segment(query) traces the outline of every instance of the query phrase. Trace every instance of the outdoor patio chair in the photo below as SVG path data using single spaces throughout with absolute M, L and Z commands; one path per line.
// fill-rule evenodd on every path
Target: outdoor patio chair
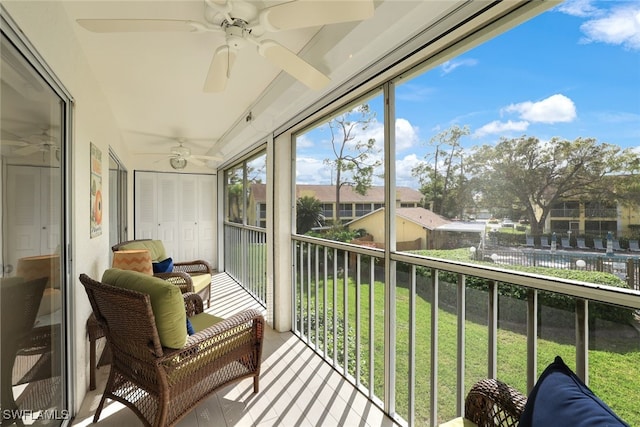
M 612 242 L 612 247 L 614 251 L 626 251 L 620 245 L 619 240 L 615 239 Z
M 570 243 L 570 238 L 566 237 L 567 238 L 563 237 L 561 239 L 561 244 L 564 249 L 571 249 L 573 248 Z
M 496 379 L 483 379 L 474 384 L 466 397 L 465 408 L 465 418 L 478 426 L 513 427 L 517 426 L 521 415 L 525 407 L 527 400 L 527 396 L 508 385 Z
M 591 247 L 587 246 L 585 242 L 585 238 L 578 238 L 576 239 L 577 243 L 577 248 L 583 250 L 588 250 L 592 249 Z
M 89 389 L 93 391 L 96 387 L 96 370 L 101 367 L 111 364 L 111 354 L 108 346 L 105 346 L 99 360 L 97 360 L 97 340 L 105 336 L 103 331 L 92 313 L 87 320 L 87 332 L 89 337 L 90 347 L 89 353 L 90 373 L 90 384 Z M 181 272 L 174 272 L 170 273 L 158 273 L 153 275 L 174 285 L 180 289 L 181 293 L 194 292 L 193 285 L 191 280 L 188 274 Z
M 528 247 L 534 248 L 535 247 L 534 238 L 533 236 L 526 236 L 526 242 L 525 246 Z
M 629 240 L 629 250 L 633 252 L 640 252 L 640 244 L 638 240 Z
M 595 239 L 594 240 L 594 248 L 597 250 L 602 251 L 606 251 L 606 247 L 604 247 L 601 239 L 597 238 Z
M 253 392 L 258 393 L 264 326 L 264 317 L 257 310 L 246 310 L 224 320 L 203 312 L 203 301 L 197 293 L 181 293 L 177 287 L 161 279 L 133 271 L 110 269 L 104 273 L 101 283 L 84 274 L 80 275 L 80 281 L 84 286 L 97 321 L 104 333 L 112 355 L 111 370 L 101 399 L 94 416 L 94 422 L 98 422 L 107 398 L 115 400 L 131 408 L 145 426 L 173 426 L 197 405 L 220 388 L 245 378 L 253 378 Z
M 149 250 L 153 263 L 154 275 L 165 273 L 176 273 L 180 272 L 185 273 L 191 278 L 192 283 L 192 287 L 191 291 L 198 293 L 210 308 L 211 300 L 211 296 L 210 289 L 212 276 L 214 271 L 210 264 L 204 260 L 196 260 L 175 262 L 166 252 L 164 245 L 161 240 L 145 239 L 139 239 L 122 242 L 112 246 L 112 251 L 144 249 Z
M 474 384 L 466 397 L 464 419 L 459 418 L 443 425 L 447 427 L 469 425 L 464 421 L 470 421 L 481 427 L 524 427 L 553 425 L 564 426 L 574 425 L 589 426 L 601 425 L 625 427 L 630 426 L 622 419 L 583 382 L 564 362 L 558 355 L 553 362 L 542 372 L 533 388 L 527 396 L 510 386 L 496 379 L 484 379 Z
M 541 235 L 540 238 L 541 244 L 541 248 L 546 249 L 550 249 L 551 247 L 551 245 L 549 241 L 549 237 L 545 235 Z
M 33 327 L 48 277 L 43 277 L 25 281 L 21 276 L 0 280 L 0 335 L 2 344 L 0 348 L 1 352 L 0 359 L 0 403 L 3 414 L 2 425 L 9 424 L 9 420 L 19 422 L 14 412 L 19 408 L 14 398 L 13 388 L 13 370 L 17 355 L 23 345 L 24 341 L 28 339 Z

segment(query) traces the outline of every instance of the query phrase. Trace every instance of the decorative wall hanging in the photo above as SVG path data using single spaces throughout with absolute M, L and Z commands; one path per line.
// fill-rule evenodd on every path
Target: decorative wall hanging
M 90 193 L 90 237 L 93 238 L 102 235 L 102 214 L 103 210 L 102 199 L 102 154 L 99 148 L 92 143 L 90 143 Z

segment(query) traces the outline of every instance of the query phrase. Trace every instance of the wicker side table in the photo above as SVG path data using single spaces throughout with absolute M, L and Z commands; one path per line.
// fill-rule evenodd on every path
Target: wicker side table
M 106 345 L 97 364 L 96 363 L 96 352 L 97 340 L 104 337 L 104 334 L 93 313 L 92 313 L 87 321 L 87 329 L 90 346 L 90 390 L 95 390 L 96 386 L 96 371 L 99 367 L 110 364 L 111 361 L 110 352 Z

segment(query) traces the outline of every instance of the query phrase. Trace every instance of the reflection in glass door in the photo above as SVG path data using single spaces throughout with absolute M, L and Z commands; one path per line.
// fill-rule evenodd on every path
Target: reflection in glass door
M 114 152 L 110 150 L 109 155 L 109 237 L 110 247 L 127 240 L 127 171 L 122 164 Z
M 40 66 L 34 67 L 28 59 L 33 56 L 11 29 L 12 25 L 2 19 L 1 55 L 0 166 L 1 170 L 0 203 L 1 238 L 0 317 L 1 342 L 0 399 L 2 423 L 31 424 L 47 420 L 47 425 L 59 425 L 69 417 L 65 367 L 64 327 L 65 261 L 64 203 L 65 137 L 67 130 L 69 100 L 53 88 Z

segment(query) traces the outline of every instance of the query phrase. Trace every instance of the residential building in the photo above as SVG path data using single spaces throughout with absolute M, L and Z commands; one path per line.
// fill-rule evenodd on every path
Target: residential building
M 637 238 L 640 230 L 640 206 L 633 204 L 613 203 L 606 203 L 594 201 L 561 201 L 553 205 L 545 225 L 545 230 L 565 234 L 569 231 L 575 235 L 606 236 L 608 232 L 612 232 L 616 237 Z
M 384 187 L 376 186 L 369 188 L 365 194 L 360 194 L 351 186 L 345 185 L 340 188 L 340 203 L 339 210 L 340 220 L 344 223 L 363 216 L 383 207 L 385 198 Z M 297 184 L 296 189 L 296 197 L 312 197 L 318 200 L 322 205 L 325 224 L 329 224 L 337 218 L 336 197 L 336 187 L 331 185 L 305 185 Z M 250 223 L 260 226 L 266 225 L 266 211 L 267 201 L 265 184 L 255 183 L 250 185 L 249 209 Z M 417 190 L 406 187 L 397 187 L 396 192 L 396 205 L 404 208 L 419 207 L 422 199 L 422 194 Z M 252 215 L 260 219 L 253 220 Z
M 422 207 L 415 207 L 411 208 L 401 207 L 395 208 L 396 244 L 398 250 L 406 250 L 431 249 L 440 248 L 434 233 L 437 228 L 442 225 L 451 223 L 451 221 Z M 364 229 L 368 235 L 372 236 L 374 242 L 380 243 L 381 247 L 384 247 L 385 238 L 384 227 L 384 207 L 367 214 L 348 223 L 347 226 L 353 230 Z

